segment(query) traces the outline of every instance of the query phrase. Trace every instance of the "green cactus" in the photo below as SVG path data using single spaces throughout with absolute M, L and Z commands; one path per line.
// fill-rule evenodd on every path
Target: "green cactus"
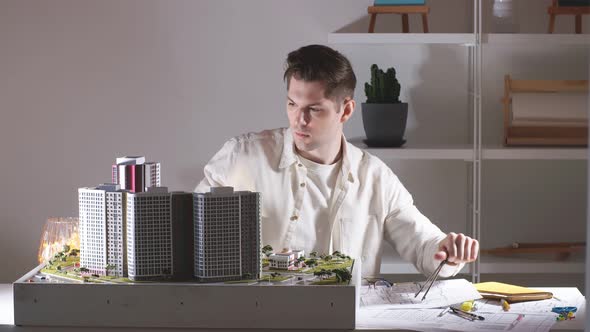
M 367 103 L 400 103 L 399 97 L 400 91 L 400 85 L 396 77 L 396 73 L 393 67 L 384 72 L 374 63 L 371 67 L 371 84 L 365 82 L 365 93 L 367 97 Z

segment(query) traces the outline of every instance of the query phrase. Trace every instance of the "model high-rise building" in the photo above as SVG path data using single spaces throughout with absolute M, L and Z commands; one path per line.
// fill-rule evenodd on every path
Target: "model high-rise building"
M 171 199 L 172 236 L 173 242 L 173 278 L 176 280 L 190 280 L 193 276 L 194 248 L 193 223 L 193 194 L 184 192 L 171 192 Z
M 211 193 L 194 193 L 194 245 L 195 253 L 194 276 L 201 281 L 214 281 L 237 280 L 244 278 L 257 278 L 260 274 L 260 215 L 259 210 L 260 200 L 259 193 L 246 191 L 240 191 L 234 192 L 232 187 L 211 188 Z
M 116 254 L 109 256 L 109 248 L 116 251 L 117 244 L 107 242 L 109 234 L 107 226 L 107 215 L 111 222 L 111 229 L 116 229 L 117 224 L 121 225 L 122 220 L 117 215 L 117 211 L 118 205 L 107 204 L 107 195 L 109 195 L 109 200 L 116 200 L 117 194 L 114 193 L 119 190 L 119 186 L 115 184 L 104 184 L 97 187 L 78 189 L 79 201 L 79 224 L 80 246 L 80 262 L 81 266 L 87 268 L 93 273 L 102 274 L 106 274 L 108 264 L 117 265 Z M 114 270 L 122 270 L 122 265 Z M 121 222 L 117 222 L 118 218 Z
M 122 277 L 127 276 L 127 253 L 125 244 L 126 234 L 126 192 L 119 190 L 115 191 L 106 191 L 106 215 L 107 237 L 107 275 Z
M 173 244 L 172 233 L 171 208 L 170 195 L 165 187 L 150 187 L 147 192 L 137 193 L 127 193 L 127 243 L 128 265 L 128 277 L 132 280 L 141 280 L 164 279 L 172 277 L 173 252 L 172 246 Z
M 157 187 L 161 186 L 160 169 L 160 163 L 152 162 L 145 163 L 145 157 L 141 156 L 128 156 L 124 157 L 116 158 L 116 164 L 112 165 L 112 182 L 120 185 L 122 189 L 128 190 L 132 192 L 144 192 L 150 187 Z

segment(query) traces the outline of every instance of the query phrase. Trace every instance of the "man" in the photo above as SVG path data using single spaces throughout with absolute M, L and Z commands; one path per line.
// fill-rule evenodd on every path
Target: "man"
M 343 126 L 353 114 L 356 103 L 353 97 L 356 79 L 349 61 L 339 52 L 321 45 L 309 45 L 288 54 L 284 76 L 287 86 L 287 113 L 290 127 L 243 135 L 229 140 L 204 168 L 205 177 L 196 188 L 195 192 L 207 192 L 211 186 L 233 186 L 237 190 L 248 190 L 260 192 L 262 197 L 261 217 L 262 242 L 280 250 L 284 248 L 302 249 L 308 252 L 328 253 L 338 251 L 362 261 L 362 273 L 366 278 L 379 276 L 383 240 L 389 241 L 404 259 L 411 262 L 424 274 L 429 274 L 446 258 L 449 262 L 439 274 L 444 277 L 456 274 L 466 262 L 472 262 L 478 257 L 479 243 L 464 234 L 445 234 L 417 210 L 410 195 L 390 168 L 377 158 L 347 142 L 343 135 Z

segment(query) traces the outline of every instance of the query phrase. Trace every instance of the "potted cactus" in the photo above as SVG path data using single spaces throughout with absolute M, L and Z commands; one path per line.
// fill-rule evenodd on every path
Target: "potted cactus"
M 367 138 L 365 142 L 368 146 L 399 147 L 405 143 L 404 136 L 407 121 L 408 107 L 408 103 L 402 103 L 399 99 L 400 89 L 400 85 L 396 77 L 396 73 L 394 68 L 390 68 L 385 72 L 379 68 L 375 63 L 371 67 L 371 83 L 365 83 L 365 93 L 367 97 L 367 102 L 362 104 L 362 116 L 363 124 Z

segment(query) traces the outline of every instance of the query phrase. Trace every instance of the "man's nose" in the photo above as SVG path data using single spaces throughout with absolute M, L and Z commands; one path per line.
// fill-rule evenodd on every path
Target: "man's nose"
M 298 109 L 296 116 L 297 122 L 303 125 L 305 125 L 309 124 L 311 118 L 310 116 L 310 112 L 306 110 L 302 109 Z

